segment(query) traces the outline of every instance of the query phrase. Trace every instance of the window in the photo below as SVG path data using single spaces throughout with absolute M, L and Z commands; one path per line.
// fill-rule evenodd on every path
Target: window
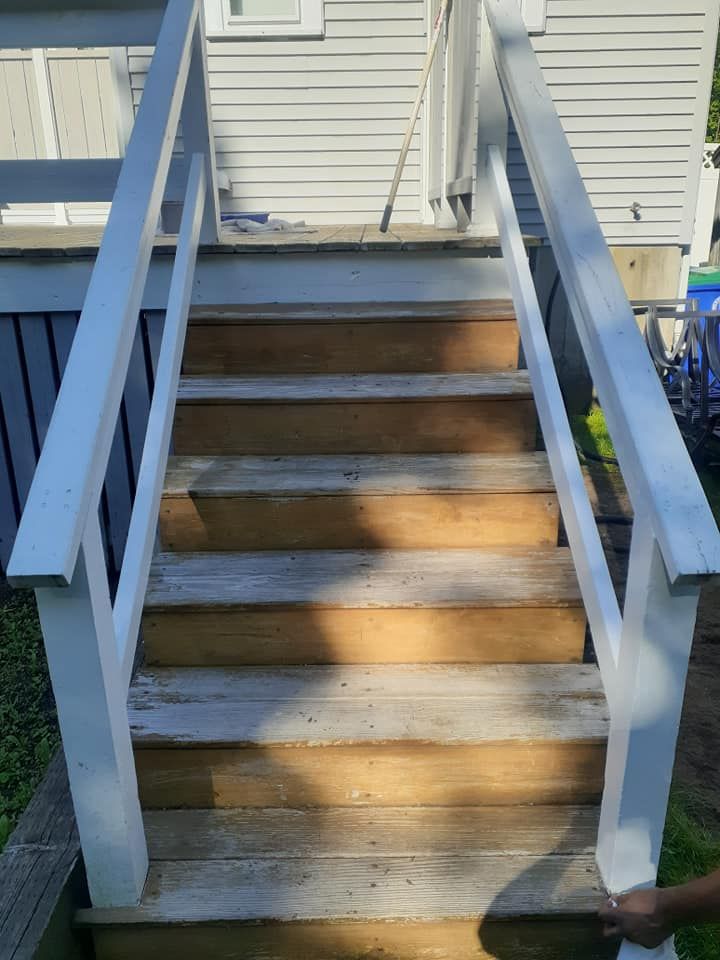
M 253 38 L 322 37 L 324 33 L 323 0 L 205 0 L 207 35 L 213 39 L 231 39 L 241 37 Z
M 540 34 L 545 32 L 546 26 L 546 12 L 547 0 L 522 0 L 521 6 L 523 15 L 527 29 L 530 34 Z

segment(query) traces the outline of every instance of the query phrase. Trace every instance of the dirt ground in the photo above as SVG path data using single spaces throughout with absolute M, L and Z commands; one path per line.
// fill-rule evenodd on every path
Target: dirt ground
M 714 584 L 704 588 L 702 592 L 687 685 L 675 770 L 675 782 L 691 789 L 702 799 L 705 819 L 720 830 L 720 585 Z
M 675 784 L 693 792 L 701 803 L 701 809 L 708 826 L 720 829 L 720 584 L 709 584 L 702 590 L 690 664 L 675 766 Z M 585 470 L 590 495 L 596 515 L 618 519 L 632 517 L 632 511 L 618 471 L 594 465 Z M 599 526 L 609 565 L 620 601 L 626 574 L 631 528 L 627 523 L 605 523 L 601 521 Z

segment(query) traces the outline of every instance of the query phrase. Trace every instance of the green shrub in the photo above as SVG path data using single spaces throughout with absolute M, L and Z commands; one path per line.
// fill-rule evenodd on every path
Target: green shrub
M 0 604 L 0 850 L 2 850 L 18 818 L 26 806 L 59 742 L 56 717 L 36 608 L 31 594 L 19 594 Z

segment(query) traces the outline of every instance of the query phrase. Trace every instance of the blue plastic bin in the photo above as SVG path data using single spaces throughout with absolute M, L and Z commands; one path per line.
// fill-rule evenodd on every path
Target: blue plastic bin
M 690 285 L 688 288 L 688 297 L 698 299 L 700 310 L 708 310 L 713 309 L 713 304 L 720 299 L 720 283 L 711 283 L 713 284 Z

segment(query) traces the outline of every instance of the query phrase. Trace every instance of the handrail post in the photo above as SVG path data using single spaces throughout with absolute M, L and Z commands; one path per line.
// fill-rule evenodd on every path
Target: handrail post
M 506 162 L 509 120 L 507 108 L 496 66 L 490 29 L 484 1 L 479 4 L 480 26 L 480 37 L 478 59 L 478 88 L 482 93 L 478 107 L 477 148 L 476 157 L 476 180 L 472 222 L 469 232 L 483 235 L 494 234 L 498 229 L 493 206 L 491 178 L 487 169 L 487 159 L 490 146 L 495 146 L 500 152 L 503 162 Z
M 219 239 L 220 225 L 219 201 L 217 183 L 215 150 L 208 82 L 208 73 L 205 40 L 203 4 L 201 4 L 193 38 L 191 58 L 181 117 L 185 158 L 189 170 L 192 157 L 199 152 L 205 159 L 205 180 L 206 186 L 204 210 L 199 242 L 207 244 L 217 243 Z
M 661 847 L 686 680 L 700 590 L 699 583 L 671 584 L 649 517 L 636 514 L 632 539 L 624 614 L 623 631 L 610 730 L 597 853 L 598 864 L 606 886 L 614 893 L 655 883 Z
M 147 874 L 148 860 L 126 706 L 126 691 L 121 678 L 115 642 L 115 634 L 98 516 L 95 512 L 88 519 L 70 586 L 35 590 L 67 764 L 70 785 L 92 903 L 97 907 L 132 906 L 139 902 Z

